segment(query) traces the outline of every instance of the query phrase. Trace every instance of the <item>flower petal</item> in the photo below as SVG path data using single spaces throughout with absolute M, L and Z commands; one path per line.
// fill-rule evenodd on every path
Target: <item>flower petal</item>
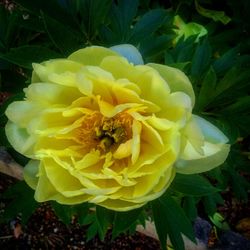
M 26 182 L 31 188 L 35 189 L 38 183 L 38 176 L 40 161 L 32 160 L 30 160 L 26 166 L 24 168 L 23 177 Z
M 187 160 L 183 159 L 178 160 L 175 165 L 176 169 L 176 172 L 183 174 L 193 174 L 200 173 L 211 170 L 212 169 L 222 164 L 226 159 L 229 153 L 230 149 L 230 145 L 226 144 L 210 144 L 208 143 L 203 147 L 205 156 L 200 156 L 200 158 L 192 159 Z
M 39 113 L 41 109 L 41 106 L 31 102 L 27 101 L 18 101 L 11 103 L 6 110 L 5 113 L 9 120 L 13 122 L 18 124 L 21 127 L 26 127 L 27 125 L 33 117 Z
M 44 202 L 50 200 L 55 200 L 59 203 L 64 204 L 76 204 L 85 202 L 89 200 L 90 200 L 91 196 L 86 194 L 70 197 L 66 197 L 59 192 L 55 188 L 49 180 L 45 171 L 45 167 L 42 162 L 40 166 L 39 179 L 35 193 L 35 199 L 39 202 Z
M 103 202 L 99 203 L 98 205 L 105 207 L 105 208 L 113 210 L 122 212 L 123 211 L 127 211 L 138 208 L 144 205 L 144 203 L 139 203 L 139 204 L 134 202 L 126 201 L 114 198 L 115 199 L 107 199 Z
M 45 107 L 43 106 L 48 105 L 51 107 L 51 105 L 56 104 L 60 104 L 63 106 L 70 105 L 74 100 L 78 99 L 81 95 L 80 91 L 79 91 L 75 88 L 65 86 L 51 83 L 34 83 L 30 85 L 29 86 L 29 87 L 25 89 L 26 98 L 31 102 L 35 103 L 40 104 L 41 107 Z M 64 77 L 61 78 L 65 79 Z
M 68 58 L 68 59 L 73 61 L 78 62 L 84 65 L 91 65 L 98 66 L 105 57 L 110 56 L 119 56 L 117 53 L 110 49 L 105 48 L 100 46 L 90 46 L 92 47 L 87 47 L 83 49 L 81 49 L 71 54 Z
M 32 156 L 33 154 L 33 148 L 36 141 L 36 138 L 32 136 L 30 136 L 25 128 L 21 128 L 17 125 L 14 123 L 10 121 L 8 121 L 5 128 L 6 135 L 10 143 L 16 151 L 26 156 Z
M 198 115 L 193 115 L 193 118 L 195 121 L 199 126 L 206 140 L 212 143 L 227 143 L 229 140 L 221 130 L 220 130 L 215 126 L 201 117 L 197 116 Z
M 84 188 L 79 181 L 79 180 L 70 174 L 70 169 L 66 169 L 66 160 L 63 161 L 64 165 L 59 165 L 59 161 L 55 161 L 56 157 L 54 157 L 54 159 L 47 158 L 43 159 L 44 165 L 46 166 L 45 171 L 46 174 L 48 178 L 51 183 L 59 193 L 60 193 L 66 197 L 73 197 L 79 195 L 84 194 L 83 189 Z
M 186 139 L 186 143 L 182 151 L 179 159 L 175 165 L 177 173 L 188 174 L 200 173 L 203 172 L 208 171 L 222 164 L 226 159 L 228 155 L 230 149 L 230 145 L 225 144 L 228 140 L 226 136 L 216 127 L 207 121 L 200 117 L 193 115 L 190 121 L 191 124 L 195 125 L 193 130 L 189 129 L 185 132 Z M 202 146 L 202 137 L 204 141 Z M 202 136 L 199 135 L 200 131 L 202 134 Z M 200 152 L 199 147 L 201 147 L 201 151 Z M 194 128 L 196 126 L 198 130 Z M 189 126 L 190 124 L 186 125 Z
M 116 151 L 114 152 L 113 157 L 116 159 L 120 159 L 125 158 L 131 155 L 132 151 L 132 140 L 130 140 L 132 139 L 128 140 L 124 143 L 120 144 Z
M 140 147 L 141 133 L 142 127 L 141 123 L 135 120 L 134 119 L 132 126 L 132 134 L 133 132 L 132 139 L 131 148 L 132 154 L 131 161 L 132 159 L 132 164 L 135 164 L 139 156 L 140 152 Z
M 32 64 L 34 71 L 33 69 L 32 79 L 32 83 L 41 82 L 50 82 L 49 77 L 54 74 L 65 74 L 69 76 L 68 72 L 72 72 L 74 73 L 79 72 L 82 67 L 83 67 L 82 64 L 72 61 L 65 59 L 56 59 L 52 60 L 46 61 L 40 64 L 34 63 Z M 71 86 L 72 86 L 72 83 L 68 80 L 66 85 Z M 65 85 L 65 81 L 63 85 Z
M 192 102 L 192 106 L 194 106 L 195 100 L 195 95 L 193 90 L 192 85 L 190 81 L 186 75 L 181 71 L 178 69 L 164 65 L 152 63 L 147 64 L 147 65 L 157 70 L 164 79 L 165 79 L 169 86 L 171 90 L 171 92 L 176 92 L 180 91 L 185 93 L 190 96 Z
M 124 57 L 127 58 L 128 61 L 136 65 L 143 64 L 144 64 L 143 59 L 140 53 L 137 48 L 130 44 L 120 44 L 122 45 L 118 45 L 110 47 L 110 49 L 118 53 Z
M 126 78 L 130 81 L 136 84 L 140 88 L 141 92 L 140 98 L 150 101 L 159 106 L 163 109 L 166 105 L 166 101 L 169 96 L 170 90 L 165 80 L 161 77 L 159 73 L 151 67 L 143 65 L 134 66 L 128 63 L 128 62 L 125 58 L 119 57 L 110 56 L 105 58 L 102 62 L 100 66 L 107 71 L 111 72 L 116 79 L 121 79 Z

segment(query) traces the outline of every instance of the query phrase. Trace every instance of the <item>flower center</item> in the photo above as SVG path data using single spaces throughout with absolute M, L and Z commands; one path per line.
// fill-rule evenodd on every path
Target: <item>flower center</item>
M 113 145 L 122 143 L 126 138 L 127 137 L 126 134 L 125 128 L 116 120 L 112 118 L 108 118 L 110 119 L 104 119 L 104 120 L 101 126 L 95 128 L 96 138 L 99 142 L 100 140 L 99 147 L 105 151 L 109 150 Z
M 94 148 L 99 150 L 103 152 L 112 151 L 116 149 L 119 145 L 132 137 L 132 123 L 133 121 L 131 116 L 125 112 L 122 112 L 111 118 L 104 117 L 99 113 L 92 114 L 91 116 L 86 116 L 80 129 L 78 133 L 78 139 L 81 143 L 86 145 L 89 149 Z

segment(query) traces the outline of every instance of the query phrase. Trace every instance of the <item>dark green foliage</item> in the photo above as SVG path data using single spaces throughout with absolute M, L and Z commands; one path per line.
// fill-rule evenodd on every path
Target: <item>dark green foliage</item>
M 172 182 L 171 187 L 172 188 L 176 191 L 188 196 L 202 196 L 210 194 L 216 192 L 220 191 L 219 190 L 211 185 L 205 178 L 199 175 L 194 175 L 196 174 L 191 175 L 177 174 L 175 177 L 174 181 Z
M 127 231 L 139 218 L 140 214 L 142 213 L 142 209 L 140 208 L 138 209 L 132 210 L 128 212 L 116 212 L 114 217 L 113 226 L 113 237 L 117 237 L 120 233 Z
M 67 225 L 69 225 L 72 221 L 74 216 L 75 217 L 76 217 L 78 222 L 81 224 L 83 224 L 83 222 L 87 216 L 89 211 L 89 205 L 86 203 L 81 204 L 77 205 L 63 205 L 59 204 L 56 202 L 50 202 L 51 205 L 56 215 Z
M 184 212 L 176 201 L 168 195 L 164 195 L 156 200 L 152 202 L 153 215 L 158 236 L 160 240 L 162 249 L 166 249 L 166 240 L 168 235 L 171 242 L 176 250 L 184 250 L 184 243 L 181 234 L 182 233 L 190 239 L 195 242 L 192 226 L 189 220 L 186 216 Z
M 21 215 L 22 223 L 26 224 L 29 218 L 34 211 L 38 206 L 38 203 L 33 199 L 34 191 L 30 189 L 24 181 L 21 181 L 13 185 L 2 195 L 1 194 L 1 199 L 8 200 L 6 209 L 5 207 L 5 212 L 1 214 L 0 220 L 3 222 L 4 221 L 8 221 L 14 219 L 16 216 Z
M 34 45 L 30 45 L 28 46 L 24 46 L 11 49 L 10 51 L 4 54 L 0 54 L 0 58 L 1 58 L 9 62 L 27 69 L 32 69 L 32 63 L 38 63 L 42 62 L 46 60 L 60 57 L 60 54 L 53 51 L 45 47 L 38 46 Z

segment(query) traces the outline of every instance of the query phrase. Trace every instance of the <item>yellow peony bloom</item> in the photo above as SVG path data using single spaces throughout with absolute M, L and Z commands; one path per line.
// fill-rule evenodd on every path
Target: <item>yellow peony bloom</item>
M 187 174 L 197 173 L 209 170 L 223 163 L 229 151 L 228 140 L 224 134 L 211 124 L 203 119 L 192 114 L 195 98 L 190 81 L 180 70 L 159 64 L 136 65 L 131 62 L 141 63 L 142 59 L 134 47 L 127 45 L 121 45 L 108 49 L 103 47 L 93 46 L 78 50 L 65 59 L 55 59 L 33 65 L 32 83 L 25 90 L 25 100 L 11 103 L 5 112 L 9 120 L 6 126 L 6 133 L 9 141 L 17 151 L 31 159 L 24 169 L 24 179 L 35 191 L 35 199 L 39 202 L 54 200 L 62 204 L 76 204 L 84 202 L 94 203 L 113 210 L 125 211 L 137 208 L 162 195 L 170 185 L 176 172 Z

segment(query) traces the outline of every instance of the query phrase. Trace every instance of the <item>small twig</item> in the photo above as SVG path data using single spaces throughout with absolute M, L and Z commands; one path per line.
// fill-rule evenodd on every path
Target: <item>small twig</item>
M 3 147 L 0 147 L 0 173 L 3 173 L 10 176 L 15 178 L 19 180 L 23 180 L 23 167 L 21 166 L 12 159 L 12 158 Z
M 0 240 L 9 239 L 15 237 L 12 235 L 8 235 L 4 236 L 0 236 Z

